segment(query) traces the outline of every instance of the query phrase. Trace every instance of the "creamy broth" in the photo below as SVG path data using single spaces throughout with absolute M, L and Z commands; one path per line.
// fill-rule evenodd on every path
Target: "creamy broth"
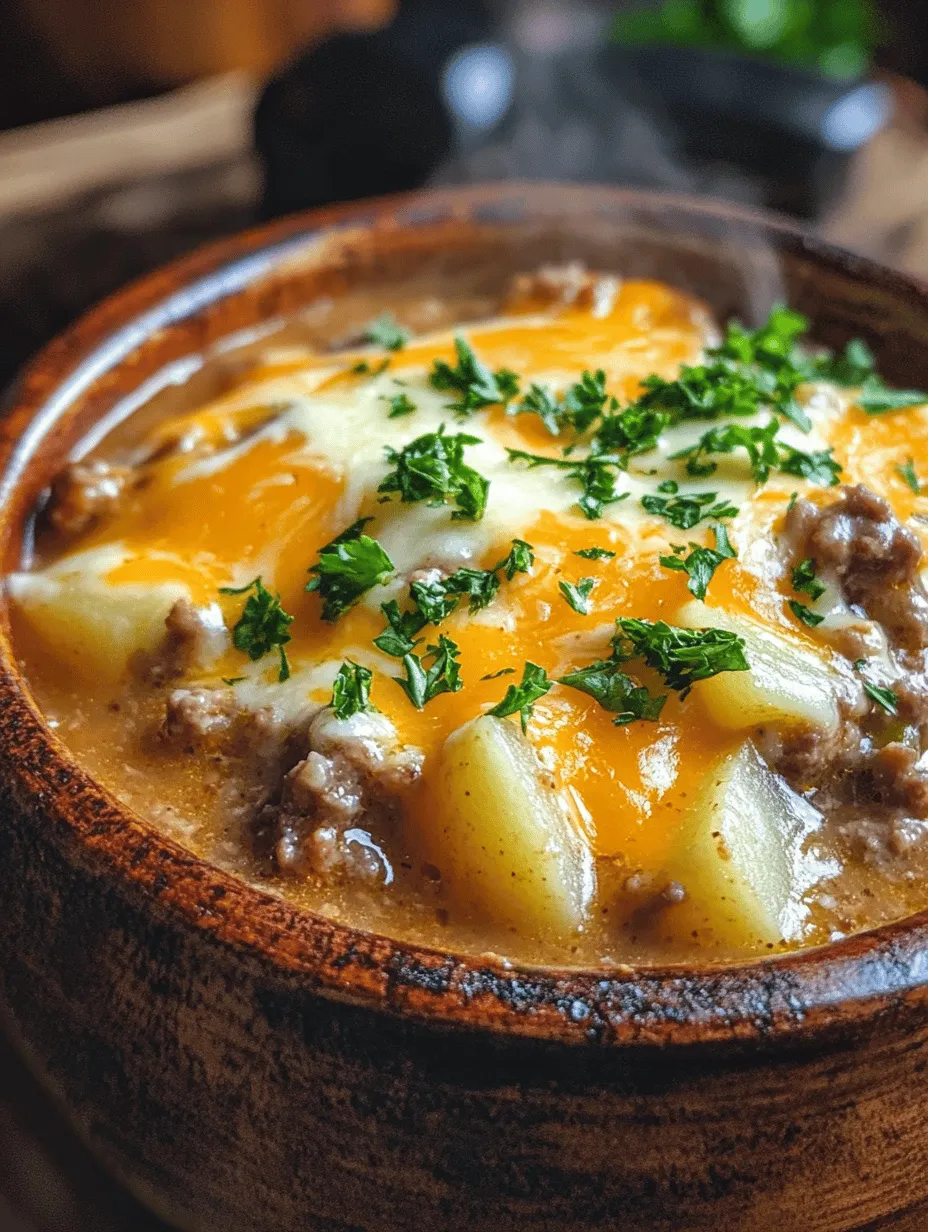
M 563 964 L 718 961 L 806 946 L 899 917 L 926 904 L 928 790 L 918 765 L 925 722 L 920 562 L 928 410 L 918 402 L 886 410 L 861 353 L 802 371 L 755 342 L 748 368 L 731 333 L 722 358 L 705 357 L 726 335 L 701 304 L 668 286 L 566 270 L 518 279 L 506 303 L 444 302 L 416 294 L 373 304 L 356 295 L 210 363 L 188 384 L 150 399 L 63 476 L 39 521 L 34 560 L 8 581 L 16 646 L 39 706 L 82 764 L 124 802 L 199 855 L 298 905 L 363 928 L 444 948 Z M 680 646 L 711 664 L 705 679 L 692 680 L 694 658 L 659 664 L 662 621 Z M 706 362 L 722 368 L 697 388 L 681 368 Z M 346 531 L 348 583 L 328 570 Z M 387 308 L 403 326 L 384 318 L 364 342 L 364 323 Z M 390 603 L 403 625 L 384 646 Z M 771 347 L 792 336 L 785 316 Z

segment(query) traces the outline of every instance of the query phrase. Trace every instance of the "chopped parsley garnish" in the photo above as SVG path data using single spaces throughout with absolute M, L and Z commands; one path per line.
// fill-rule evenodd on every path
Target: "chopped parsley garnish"
M 508 667 L 493 673 L 480 677 L 481 681 L 490 681 L 509 674 L 514 674 L 514 668 Z
M 875 415 L 928 403 L 928 394 L 917 390 L 897 390 L 889 388 L 877 374 L 871 374 L 862 383 L 859 404 L 868 415 Z
M 616 552 L 599 547 L 591 547 L 583 549 L 577 550 L 573 553 L 582 558 L 590 560 L 603 560 L 612 559 L 616 556 Z
M 418 643 L 416 636 L 428 622 L 418 609 L 402 613 L 396 600 L 391 600 L 381 605 L 381 609 L 388 622 L 388 628 L 374 640 L 374 644 L 385 654 L 398 658 L 403 658 L 413 650 Z
M 501 718 L 519 712 L 523 733 L 527 732 L 527 724 L 533 713 L 534 703 L 549 692 L 553 682 L 548 679 L 545 669 L 533 663 L 527 661 L 524 666 L 522 681 L 517 685 L 510 685 L 502 701 L 487 713 Z
M 362 532 L 371 518 L 361 518 L 320 550 L 318 562 L 308 571 L 315 575 L 306 585 L 306 591 L 318 591 L 322 602 L 322 619 L 334 623 L 366 592 L 384 580 L 394 569 L 393 563 L 380 544 Z
M 695 445 L 671 455 L 671 459 L 686 459 L 686 470 L 690 475 L 705 476 L 714 473 L 718 464 L 710 459 L 713 454 L 730 454 L 741 447 L 747 452 L 753 476 L 758 483 L 766 482 L 772 469 L 778 469 L 784 473 L 802 477 L 813 483 L 829 486 L 837 484 L 842 468 L 835 460 L 830 449 L 816 452 L 805 452 L 778 441 L 779 421 L 771 420 L 766 426 L 759 427 L 731 424 L 708 430 Z
M 862 386 L 866 379 L 875 372 L 875 359 L 869 347 L 861 339 L 853 339 L 847 343 L 843 352 L 835 355 L 828 354 L 815 357 L 810 361 L 810 378 L 829 381 L 844 387 Z
M 617 492 L 615 487 L 618 464 L 615 459 L 594 456 L 578 460 L 551 457 L 531 453 L 517 449 L 508 448 L 507 453 L 511 462 L 521 461 L 528 463 L 529 467 L 550 466 L 565 470 L 569 478 L 577 480 L 581 484 L 582 492 L 577 503 L 586 517 L 591 520 L 601 517 L 605 505 L 626 499 L 630 494 Z
M 409 595 L 415 606 L 413 610 L 402 612 L 395 599 L 383 604 L 382 609 L 389 626 L 374 642 L 387 655 L 402 657 L 414 649 L 416 635 L 428 624 L 439 624 L 456 609 L 460 597 L 467 596 L 469 612 L 473 613 L 489 605 L 495 597 L 501 584 L 501 574 L 511 581 L 516 572 L 528 572 L 534 561 L 533 546 L 520 539 L 514 539 L 509 553 L 490 570 L 462 568 L 444 578 L 414 581 L 410 584 Z
M 652 494 L 647 494 L 641 498 L 641 503 L 647 512 L 662 517 L 675 527 L 682 530 L 690 530 L 705 518 L 718 519 L 736 517 L 739 509 L 726 500 L 718 501 L 718 494 L 714 492 L 676 494 L 667 496 Z M 675 493 L 677 484 L 673 484 Z
M 741 447 L 747 452 L 753 476 L 758 483 L 766 482 L 771 471 L 779 462 L 779 452 L 775 438 L 779 429 L 779 421 L 772 420 L 764 427 L 752 427 L 733 424 L 711 429 L 703 435 L 695 445 L 668 456 L 671 460 L 686 458 L 686 471 L 693 476 L 704 476 L 714 473 L 718 464 L 710 459 L 712 454 L 730 454 Z
M 736 555 L 723 526 L 712 527 L 716 541 L 715 549 L 690 543 L 690 552 L 685 558 L 678 554 L 661 556 L 660 563 L 666 568 L 687 572 L 689 579 L 686 587 L 697 599 L 704 600 L 708 586 L 716 570 L 725 560 L 734 558 Z
M 282 609 L 280 595 L 271 593 L 264 585 L 260 576 L 241 588 L 220 587 L 220 593 L 228 595 L 248 595 L 242 614 L 232 631 L 232 640 L 235 648 L 247 654 L 250 660 L 257 661 L 276 647 L 279 653 L 279 663 L 278 682 L 284 682 L 290 677 L 290 666 L 284 647 L 291 639 L 289 628 L 295 618 Z
M 810 608 L 796 600 L 791 600 L 788 600 L 788 606 L 795 616 L 803 623 L 809 627 L 815 627 L 823 622 L 824 616 L 812 612 Z
M 928 394 L 915 390 L 894 390 L 888 387 L 882 378 L 875 372 L 875 359 L 869 347 L 861 339 L 854 339 L 847 343 L 842 354 L 818 356 L 809 361 L 811 379 L 826 380 L 845 387 L 859 387 L 861 392 L 858 401 L 861 408 L 869 414 L 880 414 L 895 410 L 928 403 Z
M 804 452 L 790 446 L 780 444 L 781 454 L 778 468 L 784 473 L 802 477 L 812 483 L 824 486 L 833 486 L 838 484 L 842 469 L 839 463 L 835 460 L 831 449 L 814 452 Z
M 603 416 L 591 445 L 593 455 L 608 456 L 623 469 L 627 469 L 628 461 L 632 456 L 649 452 L 657 447 L 661 435 L 671 422 L 671 416 L 663 411 L 642 408 L 640 404 L 635 404 L 625 410 Z
M 333 696 L 330 704 L 337 718 L 341 720 L 346 720 L 359 713 L 371 710 L 370 693 L 372 674 L 370 670 L 350 660 L 342 664 L 333 683 Z
M 392 351 L 400 350 L 410 338 L 410 332 L 398 325 L 392 313 L 385 311 L 368 323 L 363 334 L 365 341 Z
M 503 570 L 508 580 L 512 580 L 516 572 L 528 572 L 534 563 L 534 550 L 532 545 L 521 539 L 513 539 L 510 552 L 494 567 L 494 571 Z
M 386 399 L 389 403 L 390 407 L 388 418 L 399 418 L 415 412 L 418 408 L 405 392 L 401 392 Z
M 793 589 L 798 593 L 807 594 L 813 602 L 825 594 L 826 586 L 817 578 L 814 559 L 806 558 L 792 570 L 791 581 Z
M 505 368 L 494 372 L 478 358 L 466 340 L 458 334 L 454 340 L 458 363 L 453 367 L 443 360 L 435 360 L 429 380 L 432 386 L 439 391 L 449 391 L 459 394 L 459 400 L 451 404 L 451 408 L 461 415 L 468 415 L 487 406 L 506 403 L 518 394 L 519 384 L 516 374 Z
M 532 384 L 517 408 L 517 413 L 532 413 L 537 414 L 553 437 L 559 435 L 561 428 L 561 406 L 550 390 L 543 386 Z
M 486 507 L 489 481 L 463 462 L 464 447 L 481 443 L 480 438 L 464 434 L 446 435 L 444 423 L 436 432 L 420 436 L 398 451 L 388 446 L 386 450 L 387 458 L 395 467 L 378 486 L 381 493 L 399 493 L 403 502 L 425 501 L 434 507 L 453 501 L 458 507 L 452 514 L 452 519 L 481 520 Z
M 560 593 L 571 608 L 576 612 L 582 615 L 588 615 L 592 609 L 588 597 L 597 583 L 597 579 L 592 577 L 583 577 L 575 584 L 565 581 L 559 581 L 559 587 Z
M 896 471 L 916 496 L 921 494 L 921 484 L 917 476 L 915 471 L 913 458 L 909 457 L 904 465 L 895 467 Z
M 580 381 L 569 387 L 564 395 L 562 414 L 562 422 L 575 430 L 578 435 L 587 430 L 603 412 L 607 400 L 614 410 L 618 404 L 614 398 L 608 398 L 605 387 L 606 378 L 603 370 L 598 370 L 594 373 L 584 369 Z
M 745 644 L 742 638 L 730 631 L 717 628 L 687 629 L 671 626 L 662 621 L 654 622 L 621 617 L 617 622 L 618 631 L 612 642 L 617 661 L 640 658 L 650 667 L 660 673 L 668 687 L 678 691 L 683 699 L 695 683 L 723 672 L 750 670 L 744 653 Z
M 440 634 L 437 645 L 427 646 L 427 656 L 421 657 L 410 651 L 404 655 L 402 664 L 407 676 L 394 678 L 417 709 L 421 709 L 431 700 L 443 693 L 459 691 L 463 685 L 459 673 L 459 649 L 456 642 Z M 428 668 L 423 665 L 423 657 L 431 657 L 432 661 Z
M 585 693 L 593 698 L 606 710 L 616 716 L 613 721 L 616 726 L 624 726 L 636 720 L 654 721 L 659 717 L 667 696 L 654 696 L 644 686 L 636 686 L 629 676 L 621 670 L 622 659 L 613 658 L 608 660 L 601 660 L 559 678 L 557 682 Z
M 571 428 L 579 435 L 586 431 L 601 415 L 608 400 L 613 407 L 617 406 L 616 400 L 608 398 L 605 386 L 606 377 L 602 369 L 592 373 L 586 369 L 582 375 L 581 380 L 568 388 L 562 399 L 558 399 L 545 387 L 533 383 L 517 408 L 518 413 L 536 413 L 552 435 L 557 436 L 566 428 Z
M 686 420 L 710 420 L 734 416 L 748 416 L 756 414 L 761 404 L 761 394 L 754 379 L 724 361 L 696 366 L 682 365 L 677 379 L 670 381 L 655 375 L 646 377 L 642 382 L 645 392 L 634 406 L 638 408 L 667 412 L 667 422 L 677 423 Z
M 864 681 L 864 689 L 867 695 L 891 716 L 895 717 L 898 712 L 898 695 L 889 688 L 877 686 L 868 681 Z
M 356 375 L 367 375 L 371 377 L 376 377 L 383 373 L 388 367 L 390 362 L 389 358 L 385 358 L 376 365 L 372 367 L 367 361 L 360 361 L 351 368 L 351 372 Z
M 863 685 L 866 694 L 892 717 L 896 716 L 898 712 L 898 696 L 892 689 L 875 685 L 871 681 L 864 680 Z M 862 658 L 855 661 L 853 665 L 856 671 L 861 672 L 867 667 L 867 660 Z
M 754 375 L 760 403 L 766 403 L 805 432 L 811 429 L 811 421 L 795 399 L 797 388 L 809 378 L 808 361 L 798 343 L 801 336 L 808 330 L 809 322 L 803 315 L 779 304 L 772 309 L 765 325 L 754 331 L 746 330 L 736 322 L 729 323 L 722 346 L 709 351 L 710 356 L 729 362 Z
M 239 676 L 235 677 L 221 677 L 222 683 L 230 687 L 247 679 L 245 676 Z

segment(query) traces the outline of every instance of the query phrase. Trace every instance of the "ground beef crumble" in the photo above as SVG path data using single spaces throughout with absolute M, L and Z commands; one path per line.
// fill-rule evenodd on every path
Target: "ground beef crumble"
M 114 509 L 127 485 L 136 476 L 133 468 L 113 464 L 100 460 L 71 463 L 54 480 L 45 516 L 53 528 L 60 534 L 69 538 L 76 537 L 86 531 L 103 516 Z
M 837 587 L 846 603 L 862 620 L 831 637 L 832 645 L 852 660 L 875 645 L 883 647 L 883 665 L 890 668 L 897 713 L 892 716 L 863 695 L 859 706 L 843 704 L 839 726 L 834 733 L 808 728 L 779 732 L 767 729 L 758 733 L 758 746 L 770 765 L 823 812 L 858 856 L 888 872 L 923 835 L 928 814 L 928 775 L 919 758 L 928 744 L 928 599 L 920 575 L 922 552 L 918 537 L 898 521 L 887 503 L 860 485 L 844 488 L 839 499 L 821 508 L 799 499 L 788 513 L 784 529 L 789 568 L 810 557 L 820 579 Z
M 314 876 L 329 883 L 343 881 L 390 883 L 393 873 L 387 849 L 401 819 L 402 793 L 418 779 L 423 759 L 419 751 L 399 743 L 391 721 L 376 713 L 362 713 L 342 722 L 327 707 L 297 721 L 281 719 L 270 706 L 254 711 L 242 705 L 232 688 L 196 687 L 171 690 L 160 739 L 175 749 L 223 762 L 225 805 L 252 833 L 256 852 L 281 873 Z
M 310 871 L 331 880 L 391 881 L 393 871 L 380 843 L 396 830 L 400 818 L 402 794 L 421 774 L 422 757 L 419 751 L 399 744 L 393 724 L 381 714 L 360 713 L 347 720 L 338 720 L 329 709 L 322 710 L 311 722 L 307 733 L 309 752 L 286 776 L 279 801 L 264 808 L 257 824 L 273 836 L 275 860 L 281 871 L 303 874 Z
M 811 557 L 822 578 L 836 580 L 849 604 L 860 609 L 871 619 L 883 626 L 891 645 L 908 654 L 928 649 L 928 597 L 919 575 L 922 559 L 921 545 L 917 536 L 898 521 L 886 502 L 861 485 L 844 488 L 840 499 L 822 508 L 799 499 L 787 515 L 785 529 L 788 540 L 795 546 L 796 561 Z

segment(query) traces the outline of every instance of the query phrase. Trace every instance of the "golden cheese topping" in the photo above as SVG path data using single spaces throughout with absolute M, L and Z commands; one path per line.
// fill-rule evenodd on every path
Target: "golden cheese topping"
M 697 390 L 683 412 L 657 397 L 652 445 L 603 438 L 601 418 L 640 404 L 645 377 L 674 382 L 684 365 L 698 365 L 723 336 L 698 302 L 656 282 L 602 279 L 572 303 L 549 303 L 527 291 L 497 317 L 452 331 L 414 337 L 394 349 L 366 345 L 334 354 L 273 345 L 218 399 L 158 423 L 122 462 L 130 477 L 75 538 L 45 537 L 35 566 L 8 579 L 26 669 L 40 699 L 69 742 L 108 785 L 208 856 L 316 909 L 421 938 L 543 959 L 693 958 L 694 939 L 710 957 L 808 944 L 871 921 L 857 891 L 871 874 L 851 873 L 848 841 L 834 837 L 808 793 L 757 754 L 770 731 L 832 732 L 867 705 L 863 679 L 893 695 L 891 653 L 882 643 L 866 670 L 841 649 L 840 635 L 867 617 L 813 561 L 806 589 L 784 547 L 788 508 L 799 499 L 820 510 L 838 498 L 838 484 L 864 484 L 918 535 L 928 409 L 911 405 L 875 415 L 861 408 L 861 376 L 847 387 L 809 371 L 779 407 L 773 393 L 746 414 L 700 411 Z M 296 727 L 327 706 L 344 663 L 370 671 L 369 701 L 418 765 L 397 790 L 402 820 L 380 834 L 362 818 L 354 827 L 384 866 L 363 892 L 321 875 L 319 860 L 296 878 L 256 850 L 244 811 L 231 812 L 216 780 L 204 785 L 197 751 L 157 744 L 166 694 L 179 687 L 215 690 L 241 708 Z M 604 693 L 555 682 L 525 712 L 526 737 L 542 792 L 553 791 L 560 814 L 539 840 L 562 898 L 524 929 L 494 908 L 494 892 L 457 892 L 442 859 L 464 866 L 471 857 L 449 830 L 473 827 L 450 751 L 476 720 L 505 725 L 509 741 L 522 738 L 519 715 L 486 719 L 532 664 L 545 685 L 615 658 L 612 641 L 620 619 L 727 633 L 741 648 L 750 670 L 724 670 L 686 690 L 624 639 L 620 671 L 656 705 L 641 718 L 604 703 Z M 412 665 L 375 644 L 387 627 L 384 604 L 415 612 L 410 585 L 441 583 L 465 570 L 494 571 L 495 594 L 477 611 L 460 592 L 449 615 L 416 631 Z M 380 547 L 368 585 L 330 621 L 323 618 L 332 578 L 318 586 L 320 551 L 350 527 Z M 458 461 L 485 485 L 485 508 L 473 511 L 474 494 L 403 500 L 422 479 L 413 443 L 441 444 L 461 434 Z M 192 604 L 213 648 L 166 683 L 145 667 L 164 651 L 165 623 L 180 599 Z M 453 643 L 460 686 L 413 705 L 410 670 L 428 670 L 439 635 Z M 247 603 L 262 598 L 292 620 L 276 623 L 280 640 L 251 659 L 238 627 Z M 435 373 L 459 372 L 475 356 L 484 404 L 465 414 L 461 391 Z M 876 918 L 908 909 L 912 879 L 874 898 Z M 520 822 L 495 795 L 480 805 L 510 840 Z M 473 768 L 511 755 L 482 737 L 459 763 Z M 588 459 L 599 450 L 607 495 L 602 504 L 577 503 L 594 486 Z M 577 433 L 564 409 L 583 405 L 582 383 L 599 416 Z M 738 792 L 770 802 L 750 833 Z M 515 542 L 530 546 L 530 562 L 501 569 Z M 737 771 L 725 798 L 705 795 Z M 750 445 L 717 436 L 733 424 Z M 456 880 L 483 884 L 477 867 Z M 695 833 L 694 808 L 710 829 Z

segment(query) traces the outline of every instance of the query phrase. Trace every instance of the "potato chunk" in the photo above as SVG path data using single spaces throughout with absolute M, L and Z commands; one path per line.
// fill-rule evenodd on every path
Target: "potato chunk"
M 484 715 L 463 725 L 446 740 L 437 777 L 438 816 L 435 838 L 435 860 L 452 895 L 465 910 L 525 935 L 556 938 L 577 929 L 582 923 L 595 887 L 592 855 L 588 841 L 515 722 Z
M 666 866 L 667 875 L 685 887 L 686 899 L 666 912 L 665 921 L 677 937 L 724 950 L 765 950 L 772 945 L 801 938 L 807 912 L 801 896 L 828 870 L 814 853 L 806 852 L 807 839 L 820 825 L 821 815 L 772 772 L 749 741 L 734 754 L 723 758 L 710 772 L 684 820 Z
M 836 730 L 839 720 L 837 697 L 838 677 L 821 658 L 785 637 L 746 617 L 733 615 L 695 600 L 686 604 L 677 614 L 675 623 L 685 628 L 717 627 L 735 632 L 744 639 L 750 672 L 726 672 L 696 685 L 693 693 L 701 698 L 715 721 L 722 726 L 735 729 L 764 725 L 786 725 L 809 724 L 831 731 Z
M 165 639 L 165 620 L 176 600 L 189 595 L 186 587 L 178 582 L 114 584 L 107 581 L 107 573 L 122 563 L 123 553 L 113 547 L 89 550 L 66 557 L 49 568 L 33 573 L 12 574 L 8 580 L 9 596 L 33 631 L 47 644 L 50 653 L 82 677 L 114 681 L 125 671 L 127 663 L 135 651 L 154 652 Z

